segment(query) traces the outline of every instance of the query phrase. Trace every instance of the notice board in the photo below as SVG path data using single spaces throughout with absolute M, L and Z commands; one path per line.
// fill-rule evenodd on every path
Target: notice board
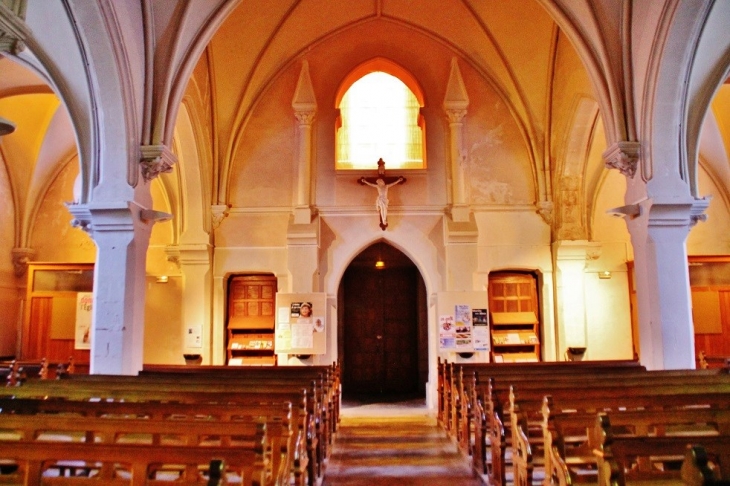
M 488 308 L 488 296 L 486 291 L 451 291 L 438 293 L 437 318 L 440 351 L 450 351 L 460 353 L 466 353 L 478 351 L 489 351 L 491 342 L 490 328 Z
M 326 312 L 326 293 L 302 293 L 290 294 L 276 293 L 276 313 L 275 342 L 274 349 L 277 354 L 295 354 L 299 355 L 326 354 L 326 335 L 327 331 Z

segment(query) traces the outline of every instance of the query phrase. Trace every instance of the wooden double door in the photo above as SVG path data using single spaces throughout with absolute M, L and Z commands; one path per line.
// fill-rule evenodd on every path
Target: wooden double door
M 343 393 L 352 396 L 415 395 L 419 390 L 418 367 L 418 272 L 416 266 L 380 269 L 351 266 L 344 275 L 344 342 Z

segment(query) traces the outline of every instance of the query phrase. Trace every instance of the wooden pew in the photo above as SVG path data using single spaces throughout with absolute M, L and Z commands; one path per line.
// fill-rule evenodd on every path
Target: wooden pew
M 83 383 L 91 386 L 99 384 L 98 393 L 103 392 L 112 397 L 130 396 L 137 392 L 149 392 L 161 397 L 168 390 L 178 392 L 198 392 L 203 390 L 207 393 L 228 394 L 235 391 L 248 394 L 284 393 L 299 392 L 300 385 L 307 382 L 306 377 L 281 375 L 277 377 L 270 377 L 263 369 L 264 375 L 258 375 L 229 367 L 226 371 L 215 372 L 210 374 L 194 373 L 175 374 L 171 373 L 149 374 L 142 376 L 94 375 L 79 375 L 71 377 L 63 382 Z M 321 477 L 332 441 L 332 428 L 325 382 L 320 373 L 316 378 L 309 380 L 307 400 L 307 412 L 314 431 L 313 435 L 308 439 L 312 445 L 311 467 L 316 469 L 316 477 Z
M 694 444 L 687 447 L 684 460 L 681 469 L 681 474 L 682 480 L 685 486 L 730 486 L 730 479 L 725 479 L 719 478 L 719 465 L 716 458 L 711 459 L 704 447 L 698 444 Z
M 708 355 L 703 351 L 699 351 L 697 358 L 697 365 L 698 369 L 722 368 L 723 369 L 730 370 L 730 356 L 722 355 Z
M 306 442 L 307 456 L 307 479 L 310 484 L 315 484 L 322 477 L 324 470 L 324 455 L 315 421 L 319 420 L 318 405 L 306 389 L 299 389 L 294 385 L 259 385 L 231 380 L 221 383 L 207 381 L 203 383 L 188 380 L 178 381 L 169 381 L 147 380 L 135 377 L 107 376 L 108 380 L 104 381 L 104 375 L 74 376 L 65 380 L 56 380 L 28 382 L 22 386 L 0 390 L 0 395 L 24 398 L 50 397 L 81 401 L 98 400 L 98 401 L 119 400 L 138 402 L 150 401 L 175 402 L 192 404 L 211 403 L 225 403 L 242 405 L 264 401 L 289 401 L 298 404 L 298 430 Z
M 10 458 L 18 463 L 18 470 L 7 479 L 13 483 L 28 486 L 50 485 L 61 486 L 106 485 L 157 486 L 172 483 L 148 478 L 150 471 L 162 464 L 180 464 L 186 466 L 182 480 L 171 484 L 188 486 L 208 484 L 198 470 L 214 461 L 223 461 L 228 471 L 236 472 L 242 479 L 242 486 L 261 486 L 267 484 L 262 447 L 254 448 L 250 446 L 233 447 L 157 446 L 145 444 L 104 444 L 80 442 L 0 442 L 0 457 Z M 42 477 L 50 469 L 58 469 L 58 461 L 82 461 L 92 464 L 99 464 L 93 476 L 53 477 Z M 118 478 L 117 464 L 129 465 L 130 479 Z
M 459 426 L 463 420 L 469 420 L 471 413 L 464 411 L 470 409 L 473 403 L 473 397 L 468 396 L 469 388 L 477 375 L 484 382 L 490 378 L 500 378 L 500 381 L 508 382 L 515 378 L 521 378 L 531 380 L 540 380 L 554 376 L 593 373 L 597 372 L 619 374 L 646 371 L 636 360 L 604 360 L 606 361 L 506 363 L 439 363 L 439 401 L 438 420 L 451 435 L 463 445 L 464 438 L 459 438 L 460 430 Z
M 576 410 L 552 413 L 553 407 L 552 400 L 550 396 L 544 398 L 543 411 L 543 444 L 541 448 L 543 452 L 545 473 L 553 483 L 557 484 L 596 480 L 597 462 L 592 452 L 600 446 L 600 437 L 595 436 L 596 412 Z M 626 436 L 631 435 L 641 437 L 694 433 L 706 436 L 730 434 L 730 404 L 723 408 L 714 408 L 700 404 L 694 406 L 635 408 L 615 408 L 609 413 L 614 432 Z
M 37 360 L 13 360 L 0 362 L 0 379 L 5 381 L 6 386 L 17 386 L 29 379 L 53 379 L 62 377 L 75 372 L 75 367 L 73 357 L 70 357 L 68 362 L 50 363 L 44 358 Z
M 243 376 L 259 380 L 280 379 L 287 378 L 295 380 L 303 380 L 306 384 L 311 380 L 323 379 L 323 387 L 326 398 L 328 420 L 330 428 L 330 434 L 336 433 L 339 417 L 341 401 L 341 386 L 340 365 L 335 361 L 332 365 L 322 366 L 291 366 L 269 367 L 222 366 L 210 365 L 196 366 L 174 365 L 145 365 L 138 376 L 152 376 L 159 377 L 180 375 L 201 377 L 203 376 L 215 378 L 228 377 L 238 378 Z
M 598 474 L 598 486 L 625 486 L 627 479 L 640 479 L 646 485 L 652 480 L 661 481 L 662 486 L 667 484 L 667 479 L 674 479 L 681 485 L 680 470 L 668 466 L 671 462 L 681 461 L 685 455 L 688 445 L 699 444 L 709 453 L 717 457 L 721 476 L 730 477 L 730 435 L 724 434 L 709 436 L 705 434 L 686 433 L 676 436 L 622 436 L 614 432 L 609 414 L 600 413 L 597 418 L 595 434 L 599 441 L 594 452 L 597 460 Z M 655 467 L 641 467 L 642 460 Z
M 0 428 L 7 429 L 7 423 L 3 421 L 18 415 L 42 419 L 47 416 L 60 417 L 83 422 L 88 419 L 105 418 L 130 418 L 171 421 L 178 428 L 184 421 L 193 422 L 193 426 L 202 423 L 207 427 L 216 426 L 228 434 L 228 424 L 233 421 L 253 421 L 266 423 L 270 447 L 266 452 L 278 484 L 287 484 L 304 485 L 307 478 L 307 457 L 306 442 L 300 432 L 293 429 L 292 418 L 292 404 L 288 402 L 267 402 L 240 404 L 197 403 L 193 408 L 187 403 L 98 401 L 94 402 L 80 402 L 68 400 L 52 400 L 5 398 L 0 398 Z M 204 429 L 195 427 L 190 430 L 201 434 Z
M 494 484 L 504 484 L 506 480 L 506 449 L 508 442 L 512 444 L 513 460 L 531 462 L 524 455 L 531 451 L 532 446 L 524 446 L 521 442 L 527 442 L 531 431 L 537 432 L 536 437 L 541 437 L 541 417 L 544 395 L 552 395 L 555 402 L 565 408 L 589 411 L 608 409 L 646 407 L 658 409 L 690 405 L 701 403 L 707 406 L 727 406 L 730 402 L 730 377 L 724 374 L 712 374 L 700 373 L 695 377 L 695 370 L 686 370 L 687 376 L 683 379 L 680 372 L 645 372 L 640 376 L 628 375 L 619 381 L 602 376 L 586 377 L 574 382 L 557 380 L 534 383 L 529 387 L 526 381 L 515 391 L 515 387 L 510 388 L 507 410 L 503 404 L 505 392 L 490 382 L 486 396 L 477 401 L 475 417 L 475 451 L 473 459 L 477 472 L 488 475 Z M 487 460 L 487 451 L 491 452 L 491 465 Z M 666 382 L 662 381 L 662 375 L 667 375 Z M 520 437 L 520 429 L 527 437 Z M 521 427 L 514 427 L 515 420 Z
M 512 377 L 553 374 L 587 373 L 593 370 L 606 372 L 610 370 L 612 373 L 645 371 L 645 367 L 635 360 L 610 360 L 554 362 L 508 363 L 449 363 L 438 358 L 438 407 L 437 414 L 438 422 L 443 425 L 449 430 L 453 425 L 454 421 L 453 414 L 460 408 L 459 401 L 464 385 L 464 379 L 469 383 L 475 374 L 484 379 L 501 377 L 505 379 Z

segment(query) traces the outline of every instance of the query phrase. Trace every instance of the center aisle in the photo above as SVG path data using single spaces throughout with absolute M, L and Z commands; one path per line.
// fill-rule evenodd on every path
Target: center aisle
M 428 415 L 424 406 L 390 404 L 346 407 L 343 403 L 340 423 L 331 456 L 326 469 L 323 486 L 340 486 L 389 485 L 478 486 L 482 484 L 472 473 L 469 460 L 460 453 L 455 445 L 436 424 L 436 418 Z

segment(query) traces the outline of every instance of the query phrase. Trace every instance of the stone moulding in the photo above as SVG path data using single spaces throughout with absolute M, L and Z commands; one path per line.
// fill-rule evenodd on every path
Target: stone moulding
M 637 169 L 640 150 L 640 142 L 630 141 L 619 141 L 610 146 L 602 155 L 607 168 L 619 170 L 622 174 L 633 179 Z

